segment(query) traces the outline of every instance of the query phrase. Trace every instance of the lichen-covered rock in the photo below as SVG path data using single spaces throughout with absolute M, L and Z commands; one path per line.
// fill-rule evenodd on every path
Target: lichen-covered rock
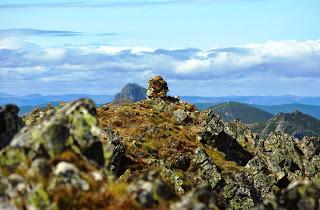
M 67 104 L 59 109 L 42 119 L 39 123 L 29 127 L 25 127 L 15 136 L 10 145 L 17 148 L 28 148 L 38 155 L 42 155 L 46 153 L 52 157 L 57 155 L 69 148 L 78 153 L 83 155 L 89 159 L 94 161 L 98 164 L 103 165 L 104 161 L 102 146 L 99 140 L 100 130 L 97 126 L 97 119 L 95 115 L 96 110 L 93 102 L 87 99 L 83 99 Z
M 181 200 L 175 203 L 170 206 L 170 209 L 175 210 L 218 210 L 219 208 L 215 205 L 216 201 L 217 198 L 216 198 L 214 193 L 211 188 L 207 185 L 200 185 L 187 194 L 181 198 Z
M 217 183 L 221 180 L 221 176 L 216 166 L 211 158 L 206 154 L 204 150 L 200 149 L 196 149 L 195 152 L 195 157 L 193 161 L 194 161 L 198 168 L 198 172 L 199 174 L 202 179 L 208 181 L 209 184 L 213 189 Z
M 289 209 L 296 210 L 316 210 L 320 209 L 320 189 L 313 184 L 309 181 L 296 181 L 291 184 L 285 189 L 284 189 L 278 193 L 273 197 L 265 201 L 264 204 L 256 208 L 258 210 L 285 210 Z
M 185 123 L 187 122 L 189 117 L 187 113 L 184 111 L 180 109 L 179 109 L 175 111 L 174 110 L 173 114 L 178 125 L 179 124 Z
M 237 173 L 228 174 L 224 175 L 223 178 L 224 182 L 222 184 L 222 188 L 221 193 L 223 198 L 226 202 L 226 204 L 225 208 L 228 209 L 250 209 L 252 208 L 260 202 L 262 201 L 261 196 L 259 192 L 254 186 L 252 178 L 247 174 L 243 172 L 235 172 Z
M 19 109 L 17 106 L 9 104 L 10 105 L 2 106 L 0 108 L 0 149 L 3 148 L 9 144 L 16 133 L 22 128 L 23 124 L 22 120 L 20 119 L 18 115 Z
M 105 163 L 106 169 L 111 172 L 109 176 L 114 175 L 115 177 L 119 177 L 125 170 L 126 168 L 127 160 L 125 152 L 126 152 L 126 147 L 123 143 L 121 137 L 116 133 L 109 127 L 108 127 L 103 130 L 103 131 L 101 135 L 104 143 L 103 148 Z
M 160 76 L 156 76 L 148 81 L 147 96 L 149 99 L 164 98 L 167 96 L 167 92 L 169 91 L 166 81 Z
M 149 172 L 138 179 L 135 183 L 130 186 L 129 190 L 132 194 L 132 196 L 135 202 L 137 202 L 137 205 L 144 208 L 152 208 L 156 207 L 159 203 L 160 200 L 164 200 L 168 201 L 174 199 L 175 195 L 172 190 L 170 186 L 160 179 L 158 174 L 154 172 Z
M 243 127 L 239 129 L 235 126 L 232 127 L 227 124 L 224 124 L 220 118 L 209 112 L 208 114 L 208 118 L 212 118 L 203 122 L 203 127 L 198 137 L 198 139 L 201 143 L 209 145 L 217 149 L 224 154 L 226 159 L 233 161 L 242 166 L 245 166 L 248 161 L 253 158 L 253 155 L 249 152 L 247 148 L 243 147 L 239 142 L 243 143 L 243 139 L 249 139 L 242 135 L 246 135 L 246 133 L 240 133 L 238 130 L 244 131 Z M 242 124 L 237 124 L 239 126 Z

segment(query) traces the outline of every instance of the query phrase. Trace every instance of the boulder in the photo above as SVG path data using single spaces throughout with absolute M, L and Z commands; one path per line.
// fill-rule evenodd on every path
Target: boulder
M 21 119 L 20 119 L 18 115 L 19 109 L 17 106 L 10 104 L 9 105 L 3 106 L 0 107 L 0 149 L 4 148 L 5 147 L 9 144 L 16 133 L 23 127 L 23 123 Z

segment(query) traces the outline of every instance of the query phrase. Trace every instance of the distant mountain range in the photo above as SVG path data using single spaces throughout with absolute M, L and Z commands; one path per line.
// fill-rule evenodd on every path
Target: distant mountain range
M 281 112 L 291 112 L 297 110 L 314 117 L 320 119 L 320 97 L 287 96 L 236 96 L 214 97 L 190 96 L 181 96 L 180 98 L 190 103 L 193 103 L 201 110 L 223 103 L 233 101 L 240 103 L 246 104 L 265 111 L 274 114 Z M 0 93 L 0 105 L 11 103 L 15 104 L 19 106 L 22 114 L 29 112 L 36 106 L 45 106 L 47 103 L 58 104 L 61 100 L 66 102 L 75 100 L 81 98 L 91 98 L 98 104 L 103 104 L 111 102 L 121 102 L 128 101 L 135 102 L 146 98 L 145 88 L 133 83 L 129 83 L 116 95 L 100 95 L 78 94 L 54 95 L 48 95 L 32 94 L 24 96 L 16 96 Z M 251 123 L 250 117 L 244 120 Z M 245 110 L 249 107 L 241 106 Z M 259 117 L 256 119 L 265 119 Z
M 110 102 L 114 99 L 114 95 L 97 95 L 81 94 L 77 94 L 55 95 L 48 95 L 32 94 L 24 96 L 16 96 L 4 94 L 0 94 L 0 105 L 11 103 L 15 104 L 19 106 L 36 106 L 49 103 L 56 102 L 64 101 L 65 102 L 76 100 L 80 98 L 90 98 L 95 101 L 95 103 L 101 104 Z
M 309 115 L 307 115 L 299 111 L 295 111 L 290 113 L 280 113 L 276 115 L 268 121 L 255 124 L 252 128 L 253 131 L 258 133 L 262 136 L 266 136 L 272 132 L 279 131 L 292 135 L 298 138 L 302 138 L 304 136 L 320 136 L 320 121 L 317 119 Z
M 265 137 L 271 133 L 278 131 L 283 132 L 296 137 L 297 138 L 303 138 L 303 136 L 320 136 L 320 120 L 315 118 L 300 111 L 289 111 L 298 107 L 305 107 L 298 104 L 278 106 L 266 106 L 269 110 L 273 110 L 274 112 L 285 109 L 290 113 L 283 113 L 281 112 L 274 115 L 256 107 L 263 107 L 265 106 L 259 106 L 255 107 L 249 105 L 236 102 L 225 102 L 227 103 L 218 104 L 209 108 L 220 116 L 224 121 L 228 122 L 233 120 L 238 119 L 245 123 L 250 124 L 251 129 L 255 132 L 260 134 L 260 136 Z M 319 107 L 311 106 L 312 110 Z
M 285 104 L 281 105 L 274 105 L 270 106 L 266 105 L 251 105 L 253 106 L 260 109 L 264 110 L 273 114 L 276 114 L 281 112 L 286 113 L 292 112 L 298 110 L 300 110 L 299 111 L 312 116 L 318 119 L 320 119 L 320 106 L 311 105 L 303 104 Z
M 292 104 L 304 104 L 311 105 L 320 106 L 320 97 L 289 96 L 236 96 L 214 97 L 190 96 L 181 96 L 180 98 L 190 103 L 204 103 L 213 104 L 222 103 L 230 101 L 235 101 L 241 103 L 256 105 L 264 105 L 271 106 L 275 105 Z M 24 96 L 17 96 L 0 93 L 0 105 L 9 103 L 13 103 L 19 105 L 36 105 L 43 104 L 54 101 L 70 101 L 75 100 L 79 98 L 87 97 L 93 99 L 97 103 L 104 103 L 111 102 L 115 97 L 115 95 L 101 95 L 79 94 L 53 95 L 48 95 L 32 94 Z M 142 88 L 144 87 L 138 86 Z
M 304 104 L 320 106 L 320 97 L 315 97 L 293 96 L 235 96 L 215 97 L 211 97 L 189 96 L 181 96 L 181 100 L 182 99 L 190 103 L 222 103 L 231 101 L 235 101 L 241 103 L 259 105 L 268 105 L 268 106 L 272 105 L 293 104 Z
M 266 121 L 272 118 L 273 114 L 254 107 L 244 104 L 236 102 L 227 102 L 225 103 L 220 104 L 210 107 L 211 111 L 212 109 L 215 113 L 219 114 L 222 119 L 227 122 L 232 121 L 236 119 L 240 119 L 242 122 L 247 123 L 256 123 Z

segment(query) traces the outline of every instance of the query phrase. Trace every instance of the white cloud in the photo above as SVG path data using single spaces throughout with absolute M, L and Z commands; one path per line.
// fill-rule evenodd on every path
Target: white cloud
M 225 48 L 218 48 L 206 51 L 194 49 L 164 50 L 157 50 L 146 47 L 118 47 L 102 45 L 98 46 L 66 47 L 42 48 L 38 46 L 26 47 L 16 44 L 5 39 L 0 39 L 0 75 L 4 84 L 2 88 L 9 88 L 8 81 L 15 81 L 20 84 L 28 84 L 28 87 L 16 87 L 17 91 L 21 88 L 31 88 L 37 85 L 54 87 L 62 82 L 73 84 L 72 90 L 78 88 L 87 91 L 100 89 L 102 91 L 106 88 L 113 89 L 121 87 L 125 82 L 139 82 L 143 84 L 150 76 L 160 74 L 172 81 L 183 81 L 177 89 L 188 89 L 187 84 L 198 82 L 220 85 L 212 88 L 228 90 L 222 83 L 226 81 L 231 88 L 238 85 L 237 90 L 249 90 L 273 93 L 276 86 L 285 86 L 281 83 L 288 84 L 288 93 L 292 90 L 299 92 L 310 92 L 306 81 L 318 84 L 320 80 L 320 40 L 314 40 L 302 42 L 294 41 L 271 41 L 264 43 L 247 45 Z M 269 84 L 263 88 L 258 84 Z M 313 94 L 318 94 L 315 89 Z
M 24 41 L 19 38 L 11 37 L 7 37 L 0 39 L 0 50 L 3 49 L 15 50 L 23 47 L 25 43 Z

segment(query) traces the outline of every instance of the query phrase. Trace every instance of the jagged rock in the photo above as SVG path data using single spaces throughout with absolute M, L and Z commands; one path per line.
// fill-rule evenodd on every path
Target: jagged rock
M 319 155 L 320 153 L 320 138 L 318 137 L 304 137 L 304 138 L 296 142 L 297 147 L 301 150 L 308 160 L 309 160 L 315 155 Z
M 309 181 L 295 181 L 287 187 L 287 188 L 276 194 L 276 196 L 265 201 L 264 204 L 256 208 L 258 210 L 285 210 L 289 209 L 296 210 L 316 210 L 320 209 L 320 189 L 313 184 Z
M 207 180 L 211 187 L 214 188 L 217 183 L 221 180 L 221 176 L 216 166 L 211 158 L 206 154 L 204 150 L 197 148 L 195 151 L 195 159 L 193 160 L 197 166 L 199 175 L 201 176 L 203 180 Z
M 214 193 L 211 188 L 207 185 L 202 185 L 197 187 L 187 194 L 181 198 L 181 200 L 171 205 L 170 208 L 172 210 L 218 210 L 218 208 L 215 204 L 217 199 L 214 194 Z
M 17 106 L 9 104 L 10 105 L 2 106 L 0 108 L 0 149 L 3 148 L 9 144 L 16 133 L 22 128 L 23 124 L 22 120 L 18 117 L 19 108 Z
M 253 140 L 247 140 L 255 137 L 246 134 L 242 127 L 238 127 L 243 125 L 241 123 L 231 124 L 224 124 L 220 118 L 211 112 L 208 113 L 208 118 L 212 119 L 207 119 L 202 123 L 204 124 L 198 137 L 201 143 L 209 145 L 216 148 L 224 154 L 226 159 L 233 161 L 242 166 L 245 166 L 249 160 L 253 158 L 253 155 L 245 148 L 238 142 L 242 143 L 248 141 L 248 147 L 251 147 Z M 240 129 L 243 132 L 239 132 Z M 249 138 L 245 136 L 250 136 Z
M 188 116 L 191 114 L 183 110 L 179 109 L 173 112 L 173 113 L 175 120 L 177 124 L 185 124 L 191 121 L 193 119 Z
M 100 165 L 104 164 L 103 150 L 101 143 L 98 139 L 100 135 L 100 130 L 97 126 L 97 119 L 95 115 L 96 111 L 94 103 L 88 99 L 83 99 L 67 104 L 44 118 L 37 124 L 30 127 L 25 127 L 15 136 L 10 145 L 14 148 L 29 148 L 36 154 L 40 155 L 49 154 L 52 158 L 69 148 L 77 153 L 81 154 Z
M 167 96 L 167 92 L 169 91 L 166 81 L 165 82 L 161 76 L 156 76 L 148 81 L 147 96 L 149 99 L 164 98 Z
M 185 189 L 184 191 L 183 186 L 184 183 L 182 179 L 174 172 L 175 171 L 169 168 L 166 168 L 162 160 L 160 163 L 162 167 L 161 176 L 167 179 L 174 187 L 175 192 L 179 194 L 181 194 L 185 193 Z
M 113 102 L 117 103 L 128 102 L 135 102 L 139 101 L 144 100 L 147 98 L 146 93 L 146 89 L 142 87 L 137 84 L 133 83 L 129 83 L 123 87 L 120 93 L 116 94 L 115 98 Z
M 223 198 L 227 201 L 226 209 L 250 209 L 262 201 L 261 196 L 259 192 L 254 186 L 253 181 L 246 173 L 242 172 L 236 172 L 238 173 L 229 174 L 223 178 L 224 180 L 224 185 L 221 193 L 222 193 Z
M 284 134 L 278 133 L 273 134 L 275 135 L 271 135 L 264 141 L 263 146 L 264 153 L 266 156 L 268 162 L 269 170 L 276 172 L 279 171 L 283 171 L 288 174 L 293 173 L 298 173 L 301 177 L 301 170 L 303 167 L 301 162 L 300 157 L 299 151 L 297 151 L 295 146 L 294 141 L 290 136 Z
M 175 198 L 175 195 L 170 187 L 165 182 L 160 179 L 157 173 L 153 172 L 150 172 L 144 175 L 133 184 L 130 186 L 129 190 L 132 194 L 134 201 L 136 201 L 138 205 L 144 208 L 153 208 L 157 206 L 160 198 L 161 199 L 166 200 L 170 200 Z
M 102 137 L 104 145 L 103 148 L 105 161 L 105 165 L 108 171 L 110 171 L 113 176 L 114 174 L 117 178 L 118 177 L 125 171 L 127 162 L 126 153 L 126 147 L 122 141 L 121 137 L 116 133 L 109 127 L 107 127 L 103 130 L 102 135 Z

